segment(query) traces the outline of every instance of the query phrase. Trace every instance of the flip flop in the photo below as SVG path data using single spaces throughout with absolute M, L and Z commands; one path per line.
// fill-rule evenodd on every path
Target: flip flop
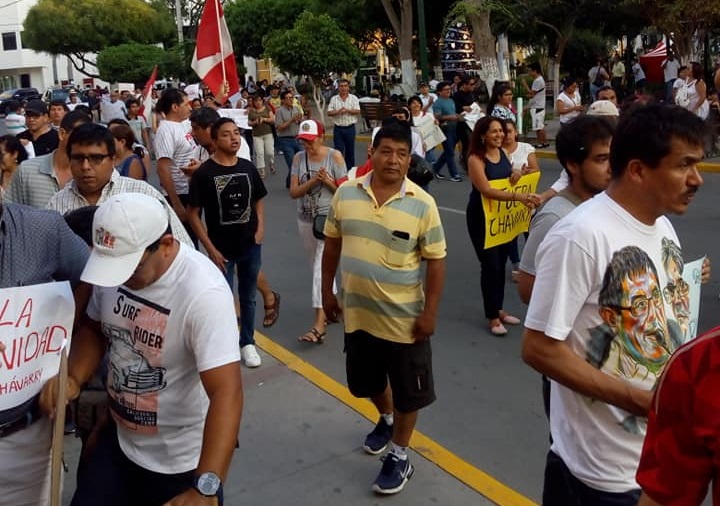
M 298 337 L 298 342 L 305 342 L 319 344 L 323 344 L 326 334 L 325 332 L 321 332 L 313 326 L 309 331 L 302 335 Z
M 279 316 L 280 302 L 280 296 L 277 292 L 273 291 L 274 299 L 273 304 L 269 305 L 264 305 L 265 314 L 263 321 L 263 327 L 268 328 L 275 324 Z

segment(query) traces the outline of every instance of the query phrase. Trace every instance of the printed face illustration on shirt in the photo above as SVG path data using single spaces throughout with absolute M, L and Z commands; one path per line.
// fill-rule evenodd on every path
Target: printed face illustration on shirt
M 679 246 L 667 238 L 663 238 L 662 243 L 662 261 L 668 280 L 663 290 L 663 295 L 672 308 L 674 317 L 681 331 L 677 345 L 679 345 L 687 339 L 690 325 L 690 286 L 683 278 L 684 263 Z
M 649 375 L 659 375 L 668 359 L 672 348 L 665 311 L 662 291 L 658 280 L 657 271 L 650 257 L 641 249 L 635 246 L 628 246 L 614 253 L 605 273 L 598 301 L 603 325 L 591 331 L 595 336 L 588 351 L 588 360 L 599 367 L 610 367 L 612 373 L 628 378 L 639 378 Z

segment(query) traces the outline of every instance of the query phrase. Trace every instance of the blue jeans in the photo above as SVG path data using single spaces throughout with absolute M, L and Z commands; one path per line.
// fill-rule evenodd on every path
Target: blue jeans
M 665 82 L 665 100 L 669 103 L 674 103 L 673 96 L 673 87 L 675 79 L 671 80 L 669 80 Z
M 240 304 L 240 328 L 240 347 L 254 343 L 254 333 L 257 279 L 261 264 L 261 245 L 255 244 L 247 249 L 243 255 L 231 258 L 225 263 L 225 277 L 232 291 L 234 286 L 233 275 L 237 270 L 238 288 L 238 297 Z
M 278 136 L 276 143 L 276 150 L 282 151 L 287 167 L 286 188 L 290 188 L 290 176 L 293 159 L 295 154 L 303 150 L 295 137 L 286 137 Z
M 446 140 L 442 142 L 443 152 L 434 164 L 433 167 L 435 173 L 439 174 L 444 164 L 447 164 L 451 177 L 459 176 L 455 155 L 455 149 L 457 142 L 457 132 L 455 128 L 442 129 L 446 136 Z
M 356 129 L 354 124 L 346 127 L 335 126 L 333 130 L 333 140 L 334 148 L 341 152 L 345 161 L 347 169 L 349 169 L 355 166 L 355 145 Z

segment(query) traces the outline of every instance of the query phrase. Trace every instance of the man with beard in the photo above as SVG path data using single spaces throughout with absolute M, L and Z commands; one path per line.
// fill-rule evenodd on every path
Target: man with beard
M 667 272 L 656 267 L 662 264 L 662 239 L 680 243 L 666 213 L 683 214 L 703 181 L 697 166 L 703 156 L 704 123 L 690 112 L 677 107 L 652 105 L 638 108 L 619 121 L 610 149 L 611 180 L 607 190 L 588 200 L 554 226 L 539 247 L 536 257 L 536 277 L 527 315 L 522 352 L 524 361 L 551 379 L 550 427 L 553 440 L 546 462 L 543 504 L 636 505 L 641 492 L 635 478 L 646 427 L 643 419 L 648 413 L 656 380 L 670 356 L 671 347 L 664 317 L 673 310 L 663 299 L 661 289 L 667 284 Z M 598 347 L 598 330 L 609 332 L 602 337 L 611 343 Z M 639 266 L 633 267 L 614 255 L 629 256 Z M 613 350 L 622 351 L 622 361 L 614 360 Z

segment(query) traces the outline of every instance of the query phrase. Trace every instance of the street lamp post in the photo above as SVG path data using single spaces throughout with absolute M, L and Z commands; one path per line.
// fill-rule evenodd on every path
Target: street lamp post
M 427 82 L 428 78 L 428 51 L 425 16 L 424 0 L 417 0 L 418 16 L 418 23 L 419 55 L 422 80 Z

